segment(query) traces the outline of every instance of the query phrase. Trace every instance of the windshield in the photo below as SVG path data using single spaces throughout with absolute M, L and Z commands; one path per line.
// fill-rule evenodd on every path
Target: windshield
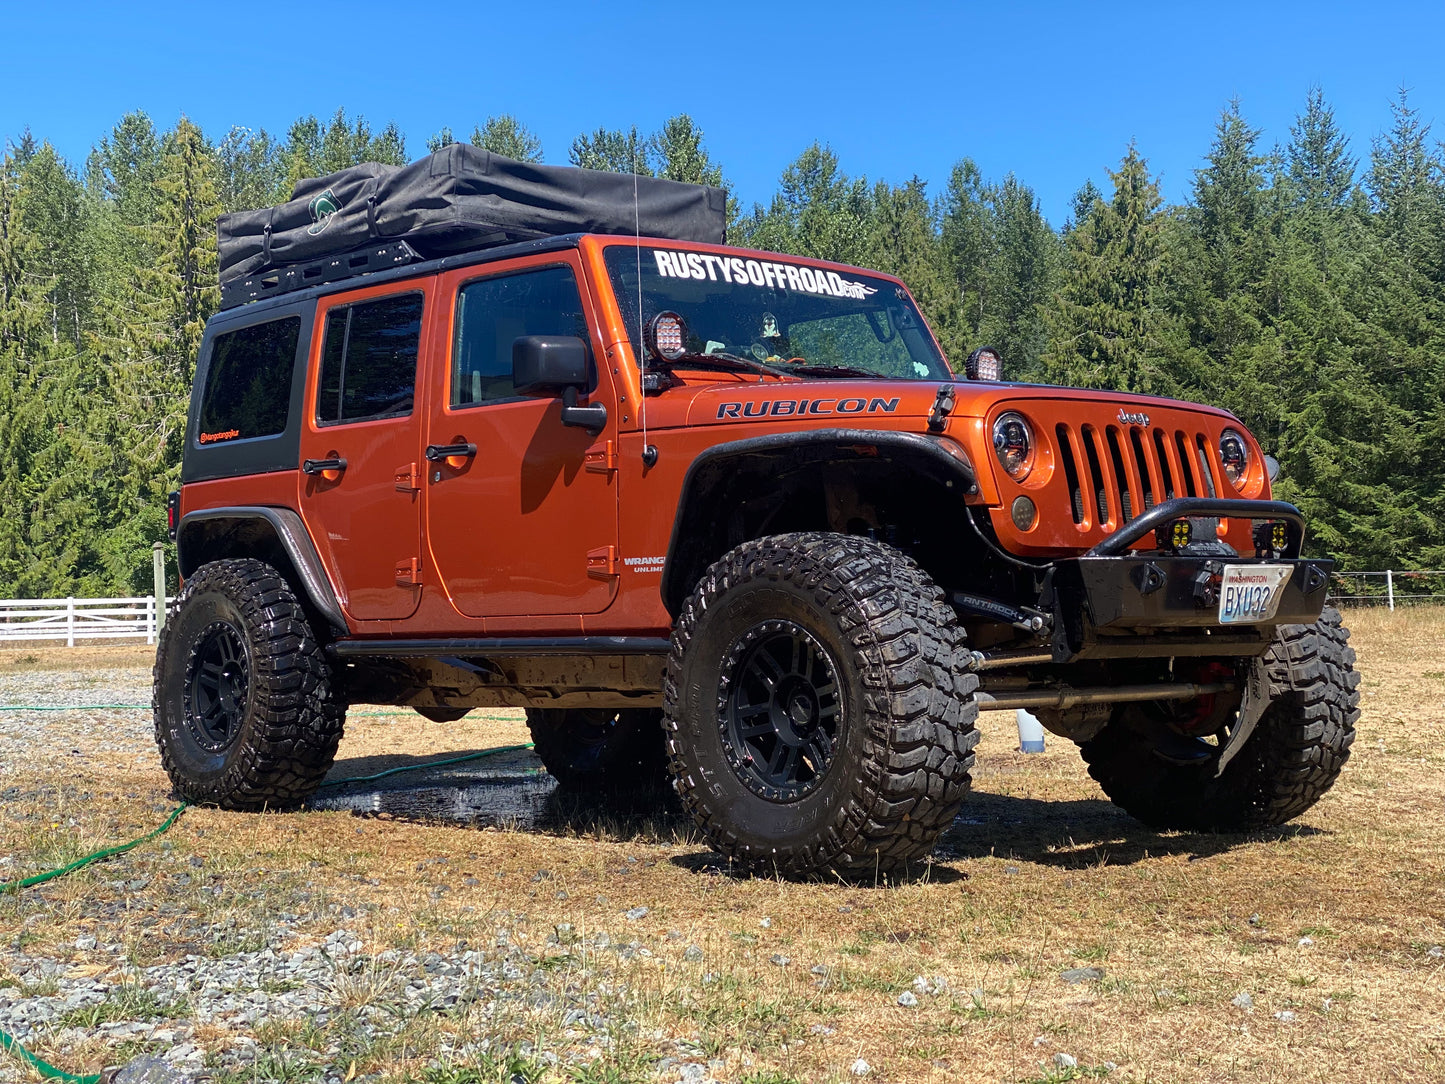
M 906 290 L 886 280 L 810 267 L 797 263 L 644 247 L 640 251 L 642 313 L 639 321 L 639 251 L 635 246 L 611 246 L 604 257 L 636 353 L 639 328 L 662 310 L 680 313 L 688 328 L 687 352 L 699 355 L 731 354 L 782 368 L 827 375 L 829 369 L 851 370 L 837 375 L 867 375 L 894 379 L 951 380 L 952 376 Z

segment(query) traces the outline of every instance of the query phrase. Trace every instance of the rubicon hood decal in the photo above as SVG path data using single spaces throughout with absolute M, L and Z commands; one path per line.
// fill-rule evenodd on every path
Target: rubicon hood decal
M 876 397 L 868 398 L 853 396 L 844 398 L 826 397 L 811 399 L 767 399 L 748 401 L 721 402 L 717 406 L 715 419 L 751 419 L 755 420 L 767 417 L 878 414 L 891 414 L 897 411 L 901 397 Z

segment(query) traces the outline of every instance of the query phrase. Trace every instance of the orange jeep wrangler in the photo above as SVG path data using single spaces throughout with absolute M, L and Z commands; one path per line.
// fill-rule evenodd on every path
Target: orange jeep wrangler
M 223 309 L 210 321 L 200 353 L 172 525 L 184 586 L 166 623 L 155 666 L 155 730 L 165 766 L 181 798 L 236 809 L 295 806 L 312 794 L 333 763 L 349 702 L 404 705 L 441 724 L 482 706 L 524 707 L 539 757 L 564 787 L 668 780 L 712 845 L 744 866 L 791 875 L 896 869 L 926 857 L 969 790 L 979 712 L 1025 708 L 1079 748 L 1111 800 L 1154 827 L 1235 831 L 1283 823 L 1312 806 L 1336 779 L 1354 738 L 1359 682 L 1338 612 L 1324 607 L 1330 561 L 1302 556 L 1306 526 L 1295 506 L 1270 499 L 1272 461 L 1235 417 L 1221 410 L 1153 397 L 1001 382 L 997 373 L 954 373 L 901 280 L 864 269 L 724 246 L 720 192 L 671 182 L 516 163 L 465 147 L 395 170 L 374 166 L 301 185 L 291 204 L 222 221 Z

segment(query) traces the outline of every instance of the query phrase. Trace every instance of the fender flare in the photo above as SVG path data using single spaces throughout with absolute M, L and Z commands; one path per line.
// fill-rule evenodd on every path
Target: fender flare
M 855 459 L 886 460 L 904 463 L 944 486 L 956 489 L 961 499 L 978 491 L 976 472 L 961 444 L 949 438 L 902 431 L 841 428 L 825 428 L 764 435 L 718 444 L 703 451 L 691 463 L 684 478 L 664 565 L 660 587 L 664 607 L 675 617 L 693 586 L 689 562 L 681 558 L 688 540 L 710 506 L 709 493 L 742 463 L 777 462 L 780 474 L 822 462 Z
M 346 634 L 349 630 L 338 600 L 313 543 L 299 514 L 292 509 L 266 506 L 231 506 L 197 510 L 184 515 L 177 530 L 178 564 L 182 578 L 191 575 L 202 561 L 188 559 L 188 538 L 195 538 L 200 524 L 221 521 L 263 523 L 275 537 L 291 563 L 302 590 L 309 601 L 339 634 Z

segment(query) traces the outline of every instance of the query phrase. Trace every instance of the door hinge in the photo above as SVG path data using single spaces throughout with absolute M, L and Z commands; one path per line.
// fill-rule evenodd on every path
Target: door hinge
M 588 472 L 603 473 L 611 473 L 617 469 L 617 455 L 614 441 L 608 439 L 602 446 L 588 451 L 584 457 L 584 467 Z
M 588 575 L 599 578 L 607 578 L 617 575 L 617 554 L 616 547 L 611 545 L 587 551 L 587 567 Z
M 394 486 L 398 492 L 419 492 L 421 487 L 418 477 L 416 463 L 412 462 L 396 468 Z
M 419 557 L 413 557 L 396 565 L 396 585 L 401 586 L 416 586 L 421 584 L 421 566 Z

